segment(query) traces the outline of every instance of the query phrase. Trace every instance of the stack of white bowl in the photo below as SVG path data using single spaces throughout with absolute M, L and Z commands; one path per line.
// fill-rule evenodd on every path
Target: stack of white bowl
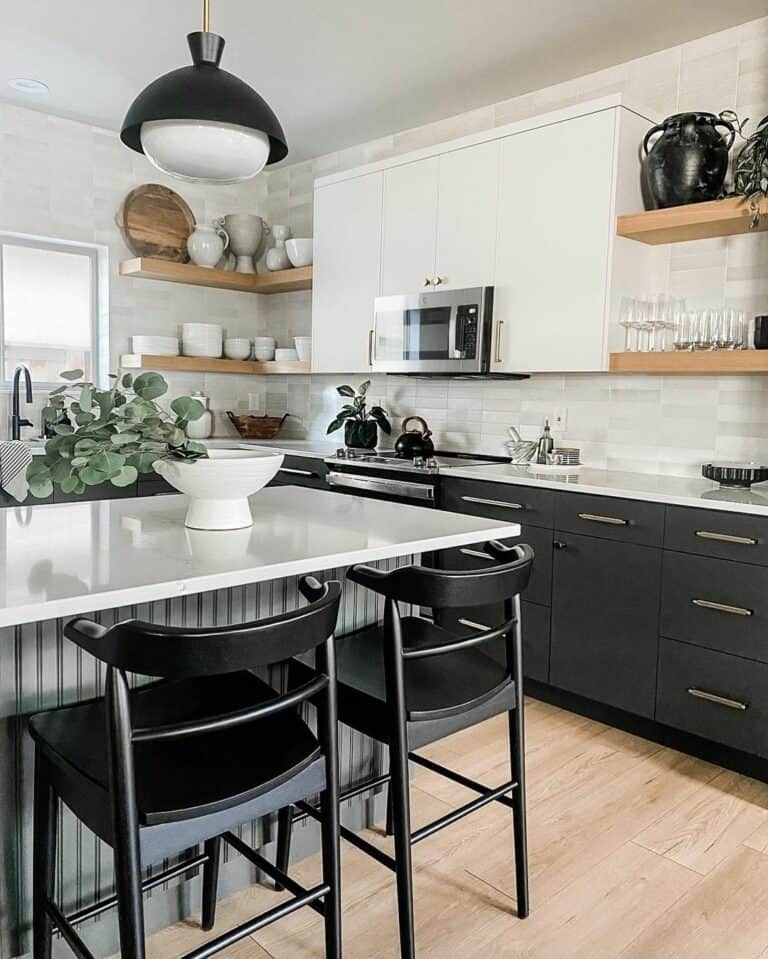
M 251 353 L 251 341 L 247 338 L 227 338 L 224 342 L 224 354 L 227 358 L 235 360 L 249 360 Z
M 137 354 L 165 356 L 177 356 L 179 353 L 179 343 L 178 338 L 174 337 L 147 335 L 137 335 L 132 337 L 132 345 L 133 353 Z
M 254 360 L 264 362 L 274 361 L 275 357 L 275 350 L 276 342 L 273 337 L 262 336 L 254 338 L 253 345 L 253 352 Z
M 184 356 L 201 357 L 221 357 L 223 345 L 223 327 L 217 324 L 197 323 L 184 323 L 182 329 L 182 348 Z

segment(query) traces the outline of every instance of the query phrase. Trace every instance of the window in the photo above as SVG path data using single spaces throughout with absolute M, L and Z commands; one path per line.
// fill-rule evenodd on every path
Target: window
M 59 382 L 59 372 L 69 369 L 83 369 L 86 378 L 99 383 L 102 364 L 100 360 L 106 349 L 106 336 L 100 337 L 102 313 L 100 298 L 101 257 L 106 256 L 103 247 L 0 234 L 0 386 L 7 386 L 17 365 L 22 362 L 29 366 L 34 386 L 47 386 Z

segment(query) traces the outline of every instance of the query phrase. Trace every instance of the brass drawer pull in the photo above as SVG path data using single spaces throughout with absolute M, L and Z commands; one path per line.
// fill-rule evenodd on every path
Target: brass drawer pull
M 688 694 L 696 698 L 702 699 L 713 703 L 725 706 L 731 709 L 742 711 L 746 711 L 749 705 L 741 701 L 728 698 L 693 687 L 687 689 Z
M 463 618 L 459 618 L 458 623 L 469 628 L 470 628 L 485 632 L 487 631 L 491 631 L 492 627 Z
M 579 513 L 578 518 L 587 521 L 602 523 L 607 525 L 624 526 L 629 526 L 629 521 L 625 519 L 588 513 Z
M 368 365 L 372 367 L 373 365 L 374 338 L 375 330 L 371 329 L 368 336 Z
M 470 496 L 461 496 L 462 500 L 467 502 L 484 505 L 495 506 L 510 509 L 520 510 L 525 508 L 523 504 L 511 502 L 506 502 Z
M 303 476 L 312 477 L 319 475 L 311 471 L 300 469 L 285 467 L 280 467 L 278 472 L 284 473 Z
M 495 353 L 494 358 L 496 363 L 502 363 L 503 359 L 501 351 L 501 343 L 504 321 L 499 319 L 496 325 L 496 332 Z
M 746 608 L 700 599 L 693 598 L 691 603 L 698 607 L 745 617 L 753 616 L 753 610 Z
M 466 556 L 481 559 L 489 562 L 493 562 L 493 558 L 484 552 L 469 548 L 460 548 L 460 553 Z
M 720 541 L 733 544 L 746 545 L 756 545 L 758 541 L 756 538 L 746 537 L 729 534 L 699 530 L 694 532 L 696 536 L 703 539 Z

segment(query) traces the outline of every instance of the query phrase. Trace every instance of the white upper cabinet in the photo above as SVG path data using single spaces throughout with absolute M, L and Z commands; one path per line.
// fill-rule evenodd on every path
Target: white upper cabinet
M 607 109 L 528 131 L 505 139 L 502 144 L 496 253 L 493 359 L 492 369 L 499 372 L 574 372 L 607 370 L 609 325 L 622 281 L 632 283 L 635 294 L 644 287 L 641 245 L 615 237 L 616 214 L 629 211 L 616 202 L 619 194 L 629 208 L 642 209 L 637 148 L 647 121 L 622 109 Z
M 381 293 L 385 295 L 413 293 L 423 289 L 472 287 L 491 284 L 493 276 L 496 235 L 496 210 L 498 187 L 499 141 L 492 141 L 393 168 L 385 172 Z
M 319 373 L 366 372 L 370 370 L 370 335 L 373 327 L 374 301 L 379 291 L 381 255 L 381 229 L 383 174 L 374 173 L 318 187 L 315 191 L 314 208 L 314 269 L 312 307 L 312 370 Z
M 439 157 L 393 167 L 384 173 L 384 185 L 381 288 L 382 295 L 413 293 L 429 287 L 435 271 L 435 244 L 437 219 Z
M 500 142 L 496 140 L 447 153 L 440 157 L 438 207 L 435 264 L 435 277 L 440 280 L 440 288 L 459 289 L 493 284 L 496 237 Z

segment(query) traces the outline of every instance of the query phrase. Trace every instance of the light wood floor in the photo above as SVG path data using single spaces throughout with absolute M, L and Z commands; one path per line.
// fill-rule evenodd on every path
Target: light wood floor
M 531 700 L 527 705 L 529 834 L 532 892 L 532 916 L 523 921 L 516 919 L 510 812 L 494 803 L 414 848 L 418 959 L 729 959 L 768 959 L 768 786 L 545 704 Z M 382 959 L 398 955 L 393 878 L 388 871 L 343 842 L 344 959 Z M 423 751 L 493 786 L 507 778 L 505 723 L 499 718 Z M 321 917 L 305 909 L 219 955 L 234 959 L 323 959 Z M 418 768 L 412 791 L 414 825 L 420 825 L 469 798 L 465 790 Z M 276 893 L 256 886 L 221 904 L 213 936 L 280 901 Z M 170 959 L 200 944 L 206 938 L 192 920 L 164 930 L 150 940 L 150 959 Z M 319 881 L 319 856 L 296 865 L 291 873 L 306 886 Z M 378 831 L 367 833 L 377 843 L 388 844 Z

